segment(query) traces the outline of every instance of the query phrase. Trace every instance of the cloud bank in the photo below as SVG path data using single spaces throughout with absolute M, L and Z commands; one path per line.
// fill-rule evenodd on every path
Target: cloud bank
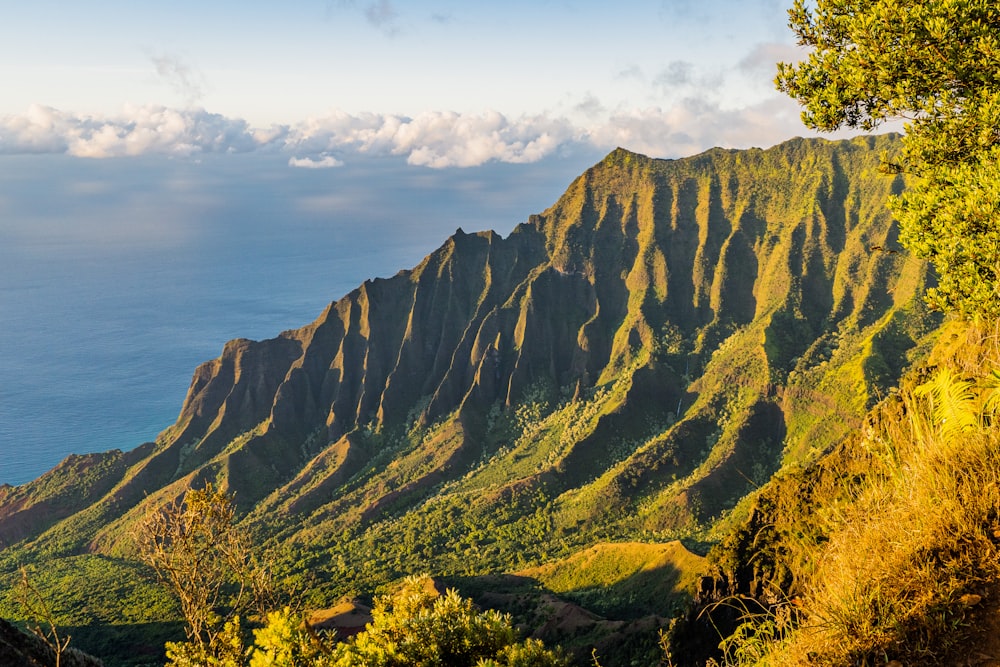
M 178 110 L 157 106 L 127 107 L 117 117 L 81 116 L 34 104 L 24 115 L 0 117 L 0 154 L 61 153 L 79 157 L 100 158 L 161 154 L 185 157 L 200 153 L 223 152 L 247 152 L 262 148 L 280 140 L 281 133 L 271 134 L 251 129 L 246 122 L 199 110 Z
M 246 121 L 196 109 L 179 110 L 161 106 L 129 106 L 113 117 L 80 115 L 35 105 L 22 115 L 0 117 L 0 155 L 54 153 L 91 158 L 155 155 L 189 158 L 208 153 L 241 153 L 264 151 L 288 154 L 291 167 L 326 168 L 339 166 L 358 155 L 404 157 L 409 164 L 433 168 L 470 167 L 490 162 L 533 163 L 557 152 L 578 147 L 609 150 L 619 146 L 654 156 L 676 157 L 718 146 L 735 148 L 769 145 L 803 132 L 795 103 L 778 96 L 748 107 L 731 109 L 691 97 L 669 107 L 622 111 L 606 110 L 594 99 L 583 101 L 591 111 L 584 125 L 562 117 L 543 114 L 512 118 L 494 111 L 474 113 L 428 112 L 412 117 L 388 114 L 333 112 L 292 125 L 252 128 Z

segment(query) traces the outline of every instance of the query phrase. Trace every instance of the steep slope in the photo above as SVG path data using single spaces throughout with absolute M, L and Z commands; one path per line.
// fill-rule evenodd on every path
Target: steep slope
M 669 539 L 711 521 L 788 461 L 810 461 L 860 423 L 865 412 L 896 380 L 916 342 L 935 325 L 918 296 L 930 278 L 927 266 L 895 251 L 896 228 L 884 205 L 904 183 L 878 173 L 880 152 L 897 150 L 894 136 L 835 142 L 796 139 L 767 150 L 714 150 L 683 160 L 655 160 L 618 149 L 578 178 L 554 206 L 520 225 L 508 236 L 458 231 L 416 268 L 366 283 L 331 305 L 314 323 L 265 341 L 231 340 L 218 358 L 198 367 L 176 424 L 135 452 L 107 455 L 91 483 L 56 472 L 0 495 L 0 544 L 20 544 L 5 557 L 55 558 L 93 552 L 131 558 L 130 527 L 146 508 L 179 496 L 188 487 L 213 480 L 235 494 L 246 528 L 279 549 L 277 571 L 292 578 L 315 571 L 317 597 L 373 587 L 406 571 L 464 574 L 517 569 L 604 538 Z M 73 500 L 43 522 L 30 520 L 63 498 Z
M 744 502 L 746 508 L 708 555 L 710 575 L 701 584 L 699 605 L 675 631 L 674 650 L 678 665 L 702 665 L 723 636 L 729 636 L 727 665 L 867 664 L 944 665 L 992 665 L 1000 659 L 996 630 L 1000 613 L 1000 436 L 997 426 L 1000 404 L 998 325 L 952 321 L 940 329 L 925 360 L 905 375 L 898 388 L 867 414 L 864 425 L 811 465 L 789 467 Z

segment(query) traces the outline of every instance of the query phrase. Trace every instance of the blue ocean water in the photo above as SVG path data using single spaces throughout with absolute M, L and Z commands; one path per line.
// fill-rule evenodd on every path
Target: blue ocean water
M 518 223 L 549 206 L 598 155 L 561 156 L 530 165 L 489 165 L 466 169 L 434 170 L 408 166 L 398 159 L 374 158 L 323 171 L 288 168 L 286 155 L 209 155 L 199 161 L 158 158 L 86 160 L 50 155 L 0 157 L 0 483 L 21 484 L 47 471 L 68 454 L 131 448 L 150 440 L 176 419 L 196 364 L 218 356 L 226 340 L 238 337 L 263 339 L 314 320 L 325 306 L 365 280 L 414 266 L 459 226 L 468 232 L 491 228 L 505 235 Z

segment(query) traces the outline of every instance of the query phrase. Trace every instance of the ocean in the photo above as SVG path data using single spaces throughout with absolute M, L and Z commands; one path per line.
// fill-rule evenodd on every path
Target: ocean
M 197 160 L 153 157 L 89 160 L 57 155 L 0 156 L 0 484 L 21 484 L 40 476 L 69 454 L 132 448 L 152 439 L 176 419 L 196 365 L 219 355 L 226 340 L 239 337 L 263 340 L 313 321 L 323 309 L 365 280 L 413 267 L 459 227 L 468 232 L 491 229 L 505 235 L 517 224 L 552 205 L 572 180 L 602 156 L 566 154 L 528 165 L 489 164 L 474 168 L 437 170 L 410 166 L 395 158 L 361 159 L 333 169 L 290 168 L 287 154 L 206 155 Z

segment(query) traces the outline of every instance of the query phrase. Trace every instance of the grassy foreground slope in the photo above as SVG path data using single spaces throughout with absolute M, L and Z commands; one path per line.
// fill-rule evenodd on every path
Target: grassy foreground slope
M 1000 624 L 1000 429 L 996 428 L 1000 401 L 1000 331 L 994 326 L 951 323 L 944 328 L 927 362 L 906 376 L 900 390 L 881 403 L 867 416 L 863 427 L 814 465 L 780 474 L 752 500 L 748 519 L 708 555 L 719 585 L 714 599 L 703 599 L 706 611 L 726 630 L 726 665 L 881 665 L 885 664 L 924 665 L 996 664 L 1000 657 L 997 629 Z

